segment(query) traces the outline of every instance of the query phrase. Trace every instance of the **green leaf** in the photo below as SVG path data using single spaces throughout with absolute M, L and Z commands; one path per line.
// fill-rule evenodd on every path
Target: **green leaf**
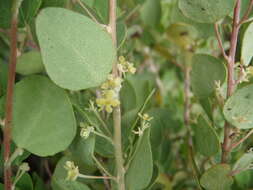
M 105 29 L 88 18 L 80 14 L 61 8 L 47 8 L 42 10 L 37 18 L 36 26 L 38 38 L 42 53 L 42 59 L 49 77 L 59 86 L 72 90 L 86 89 L 100 85 L 107 77 L 112 68 L 112 65 L 115 60 L 116 52 L 110 36 L 105 30 Z
M 138 140 L 137 145 L 137 147 L 135 151 L 134 156 L 130 163 L 129 167 L 126 174 L 126 183 L 127 189 L 136 190 L 145 189 L 149 184 L 151 180 L 153 171 L 153 162 L 151 149 L 150 140 L 150 131 L 148 128 L 144 133 L 142 137 Z
M 42 6 L 43 8 L 46 7 L 65 7 L 67 3 L 68 0 L 43 0 L 42 2 Z
M 73 110 L 67 95 L 65 91 L 58 87 L 45 77 L 39 76 L 30 76 L 15 85 L 13 129 L 13 139 L 17 146 L 26 149 L 32 153 L 41 156 L 46 156 L 55 154 L 66 149 L 73 139 L 76 132 L 76 125 Z
M 152 149 L 157 149 L 157 147 L 161 144 L 163 140 L 163 136 L 164 132 L 169 125 L 168 120 L 171 118 L 167 115 L 170 114 L 169 110 L 165 108 L 154 108 L 150 110 L 149 109 L 148 114 L 153 118 L 150 122 L 151 126 L 150 131 L 151 129 L 150 139 L 152 147 Z
M 53 190 L 90 190 L 90 188 L 84 184 L 77 181 L 69 181 L 65 180 L 67 176 L 67 171 L 64 167 L 66 161 L 70 161 L 72 160 L 68 157 L 64 157 L 60 159 L 61 160 L 57 163 L 52 179 L 52 184 Z
M 16 70 L 16 72 L 23 75 L 27 75 L 39 73 L 43 71 L 44 71 L 44 67 L 42 61 L 41 55 L 40 52 L 34 51 L 30 51 L 30 52 L 22 54 L 18 59 Z
M 191 81 L 192 87 L 194 94 L 200 98 L 205 98 L 211 95 L 215 90 L 215 82 L 221 81 L 220 82 L 221 86 L 225 80 L 226 76 L 226 69 L 224 65 L 221 60 L 209 55 L 201 54 L 195 54 L 193 57 L 192 63 L 193 63 L 191 75 Z
M 142 7 L 140 11 L 141 15 L 140 15 L 142 20 L 144 24 L 148 26 L 153 27 L 157 26 L 160 22 L 161 16 L 161 7 L 160 0 L 146 0 Z
M 107 0 L 94 0 L 93 7 L 97 14 L 104 24 L 108 24 L 109 18 L 109 1 Z
M 4 28 L 5 29 L 10 27 L 11 18 L 11 14 L 12 2 L 11 0 L 1 0 L 0 3 L 0 28 Z
M 16 186 L 22 190 L 33 190 L 33 183 L 32 179 L 28 173 L 25 173 L 20 179 L 17 183 L 17 184 Z
M 233 171 L 238 171 L 236 172 L 240 171 L 238 172 L 243 171 L 249 169 L 251 169 L 253 160 L 253 152 L 249 151 L 249 152 L 242 155 L 236 162 L 233 167 Z
M 235 0 L 215 0 L 210 1 L 206 0 L 179 0 L 179 7 L 185 16 L 189 17 L 190 18 L 195 21 L 203 23 L 213 23 L 223 18 L 230 13 L 233 9 L 235 4 Z
M 216 165 L 206 171 L 202 176 L 200 180 L 201 185 L 208 190 L 230 190 L 231 185 L 233 184 L 233 180 L 232 176 L 229 176 L 231 169 L 229 165 L 225 164 L 218 164 L 220 165 Z
M 8 65 L 3 63 L 0 59 L 0 96 L 1 96 L 6 92 L 8 77 Z
M 92 157 L 94 153 L 95 143 L 95 137 L 94 135 L 90 135 L 89 138 L 85 139 L 81 137 L 78 135 L 69 148 L 72 154 L 71 156 L 77 160 L 84 165 L 84 164 L 89 166 L 93 166 L 94 164 Z
M 36 15 L 42 3 L 42 0 L 23 0 L 23 1 L 20 8 L 19 17 L 20 18 L 19 25 L 23 27 L 27 24 L 30 24 L 32 20 Z
M 201 116 L 198 118 L 198 122 L 196 126 L 193 126 L 194 136 L 194 144 L 197 151 L 203 155 L 209 157 L 214 155 L 219 152 L 220 148 L 220 144 L 218 138 L 218 137 L 215 131 L 208 121 Z
M 244 87 L 236 91 L 227 101 L 223 109 L 224 117 L 225 115 L 226 120 L 236 127 L 240 129 L 246 129 L 253 128 L 253 86 L 252 84 Z
M 215 35 L 213 24 L 206 23 L 202 23 L 196 22 L 193 20 L 189 18 L 184 16 L 180 10 L 178 6 L 178 0 L 177 0 L 173 3 L 170 2 L 172 5 L 171 11 L 169 11 L 170 17 L 165 20 L 165 22 L 168 22 L 168 19 L 171 23 L 172 24 L 179 23 L 183 23 L 191 25 L 197 30 L 199 36 L 203 38 L 207 38 Z
M 123 23 L 125 22 L 120 21 L 122 22 L 118 22 L 117 25 L 117 44 L 118 50 L 123 45 L 126 39 L 127 35 L 127 28 L 125 24 Z
M 37 175 L 37 173 L 33 173 L 32 177 L 33 177 L 34 186 L 34 190 L 46 190 L 47 189 L 44 182 L 42 178 Z
M 253 54 L 252 50 L 253 48 L 253 44 L 251 40 L 252 40 L 253 36 L 253 23 L 251 23 L 247 28 L 244 34 L 242 42 L 241 55 L 241 63 L 246 66 L 250 64 L 251 58 L 252 60 Z

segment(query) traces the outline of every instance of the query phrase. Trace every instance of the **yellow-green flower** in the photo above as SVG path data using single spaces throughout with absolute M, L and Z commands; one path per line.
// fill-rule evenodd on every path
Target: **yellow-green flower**
M 127 61 L 126 62 L 125 58 L 122 56 L 119 57 L 119 62 L 118 67 L 119 71 L 123 73 L 130 72 L 128 73 L 134 74 L 136 71 L 136 67 L 135 69 L 134 64 Z
M 78 166 L 75 166 L 74 162 L 70 161 L 66 161 L 64 168 L 67 170 L 67 176 L 66 180 L 75 181 L 79 175 L 79 171 Z
M 145 121 L 149 121 L 148 122 L 152 120 L 153 118 L 154 117 L 150 117 L 147 113 L 144 114 L 138 113 L 138 116 Z
M 100 110 L 104 109 L 109 113 L 111 113 L 112 112 L 114 107 L 116 107 L 120 105 L 120 101 L 118 100 L 117 93 L 113 90 L 107 90 L 103 91 L 102 97 L 96 99 L 97 106 L 100 107 Z

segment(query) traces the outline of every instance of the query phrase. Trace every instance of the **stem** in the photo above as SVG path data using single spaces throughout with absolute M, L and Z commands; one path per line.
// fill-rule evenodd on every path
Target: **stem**
M 240 16 L 241 0 L 237 0 L 236 5 L 234 9 L 233 26 L 230 43 L 230 47 L 229 56 L 227 62 L 228 73 L 227 88 L 227 98 L 229 98 L 233 93 L 235 87 L 234 72 L 235 59 L 237 44 L 238 37 L 240 26 L 239 24 L 240 20 Z M 231 132 L 231 128 L 228 122 L 226 122 L 224 126 L 224 139 L 222 147 L 222 155 L 221 162 L 223 163 L 227 163 L 230 152 L 230 147 L 231 141 L 230 136 Z
M 116 163 L 117 179 L 118 189 L 121 190 L 125 190 L 125 173 L 123 156 L 122 149 L 121 129 L 121 111 L 120 106 L 119 106 L 114 109 L 113 113 L 114 133 L 115 157 Z M 111 35 L 115 47 L 117 50 L 117 46 L 116 27 L 116 12 L 117 0 L 110 0 L 109 3 L 109 24 Z M 120 76 L 120 74 L 117 69 L 117 62 L 115 62 L 113 69 L 113 73 L 115 77 Z
M 6 100 L 5 115 L 6 119 L 5 120 L 5 125 L 3 131 L 4 138 L 3 142 L 4 150 L 4 162 L 7 163 L 9 159 L 11 151 L 10 149 L 11 141 L 11 128 L 13 113 L 13 96 L 14 92 L 15 76 L 16 67 L 17 59 L 17 32 L 18 16 L 19 8 L 21 4 L 22 0 L 15 0 L 13 6 L 13 13 L 11 22 L 11 26 L 10 37 L 11 37 L 9 65 L 8 79 L 7 90 Z M 4 186 L 5 190 L 11 190 L 12 186 L 11 177 L 12 173 L 11 169 L 11 165 L 8 165 L 4 167 Z
M 102 167 L 104 166 L 98 161 L 94 155 L 92 157 L 94 161 L 95 161 L 98 166 L 98 167 L 102 172 L 103 173 L 104 173 L 110 177 L 114 177 L 104 168 L 106 167 Z

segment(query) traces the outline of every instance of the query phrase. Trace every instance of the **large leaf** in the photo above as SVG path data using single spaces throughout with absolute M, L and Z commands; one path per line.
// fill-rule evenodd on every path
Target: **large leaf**
M 210 0 L 212 1 L 206 0 L 179 0 L 179 7 L 182 11 L 184 15 L 190 18 L 195 21 L 205 23 L 213 23 L 223 18 L 230 13 L 233 9 L 235 0 Z
M 193 127 L 195 144 L 195 147 L 197 151 L 205 156 L 211 157 L 210 156 L 214 155 L 219 152 L 220 148 L 220 144 L 216 133 L 208 121 L 201 116 L 198 118 L 198 122 L 197 125 Z
M 242 64 L 247 65 L 249 65 L 251 60 L 253 56 L 253 51 L 252 53 L 253 45 L 252 41 L 253 37 L 253 23 L 251 23 L 246 30 L 244 34 L 243 41 L 242 40 L 241 56 L 241 60 Z
M 30 76 L 19 82 L 15 87 L 13 131 L 13 139 L 19 148 L 20 147 L 26 149 L 34 154 L 41 156 L 45 156 L 52 155 L 58 152 L 65 150 L 74 138 L 76 131 L 76 125 L 73 110 L 67 95 L 65 91 L 58 87 L 45 77 L 39 76 Z
M 41 54 L 39 52 L 35 51 L 30 51 L 32 52 L 25 53 L 21 55 L 18 59 L 17 67 L 16 68 L 16 72 L 23 75 L 27 75 L 39 73 L 43 71 L 44 69 L 44 67 L 42 61 Z
M 223 164 L 218 164 L 220 165 L 216 165 L 206 171 L 202 176 L 200 180 L 201 185 L 207 190 L 230 190 L 230 187 L 233 183 L 233 178 L 229 175 L 231 171 L 231 169 L 229 165 Z
M 110 35 L 105 30 L 105 29 L 88 18 L 80 14 L 61 8 L 47 8 L 42 10 L 37 19 L 36 25 L 38 38 L 42 53 L 43 62 L 50 77 L 58 86 L 72 90 L 86 89 L 100 85 L 106 78 L 112 67 L 113 61 L 114 63 L 116 53 Z
M 137 143 L 138 143 L 134 156 L 130 164 L 126 174 L 126 183 L 127 189 L 136 190 L 145 189 L 149 184 L 152 178 L 153 168 L 153 162 L 151 149 L 150 140 L 149 141 L 150 135 L 150 130 L 146 130 L 141 138 Z
M 233 125 L 238 128 L 242 129 L 246 129 L 253 128 L 253 86 L 252 84 L 244 87 L 236 91 L 227 101 L 223 109 L 224 114 L 226 119 Z
M 191 79 L 192 87 L 194 94 L 200 98 L 205 98 L 212 94 L 214 92 L 215 88 L 215 82 L 221 81 L 220 82 L 221 85 L 225 80 L 226 76 L 226 70 L 224 65 L 221 60 L 218 59 L 209 55 L 201 54 L 197 54 L 193 56 L 193 60 L 192 61 L 193 65 L 191 75 Z

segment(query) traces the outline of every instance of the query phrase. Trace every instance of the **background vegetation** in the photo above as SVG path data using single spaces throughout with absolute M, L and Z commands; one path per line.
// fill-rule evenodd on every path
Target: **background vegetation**
M 252 64 L 253 48 L 252 0 L 118 0 L 116 8 L 113 0 L 0 0 L 0 119 L 2 128 L 1 137 L 2 142 L 0 163 L 1 179 L 0 189 L 10 190 L 11 186 L 18 190 L 102 190 L 106 189 L 133 190 L 174 190 L 193 189 L 224 190 L 228 189 L 241 190 L 253 188 L 252 160 L 253 106 Z

